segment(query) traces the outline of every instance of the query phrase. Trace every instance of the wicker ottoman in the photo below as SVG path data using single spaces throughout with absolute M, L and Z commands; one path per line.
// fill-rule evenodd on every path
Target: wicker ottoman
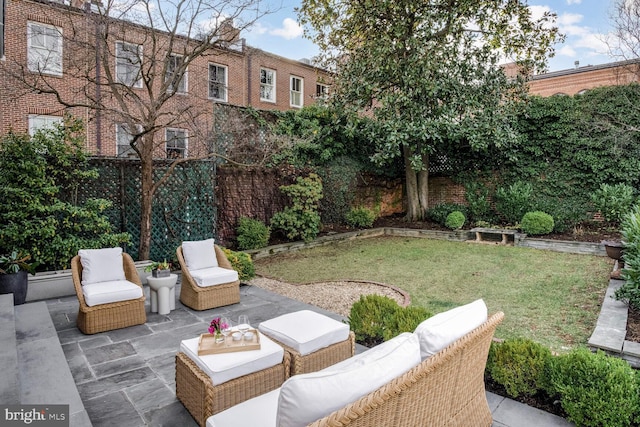
M 197 356 L 198 338 L 182 341 L 179 352 L 176 357 L 176 396 L 182 403 L 201 427 L 205 427 L 207 418 L 232 406 L 280 387 L 289 376 L 290 368 L 290 355 L 270 339 L 261 334 L 260 340 L 261 344 L 260 350 L 256 350 L 201 356 Z
M 355 355 L 355 335 L 349 331 L 348 325 L 318 313 L 308 310 L 302 310 L 277 317 L 261 323 L 258 328 L 263 334 L 268 336 L 283 346 L 285 350 L 291 354 L 291 375 L 313 372 L 320 370 Z

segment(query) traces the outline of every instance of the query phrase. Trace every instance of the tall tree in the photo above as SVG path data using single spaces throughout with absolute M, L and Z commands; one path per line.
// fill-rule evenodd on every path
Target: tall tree
M 637 1 L 627 0 L 615 0 L 612 7 L 611 17 L 613 29 L 611 37 L 607 42 L 610 53 L 614 56 L 626 60 L 640 58 L 640 5 Z
M 23 52 L 7 52 L 7 59 L 0 64 L 0 75 L 14 82 L 7 87 L 20 88 L 25 93 L 39 93 L 43 104 L 57 103 L 68 112 L 80 115 L 93 125 L 98 148 L 105 131 L 112 135 L 116 127 L 140 161 L 141 204 L 139 258 L 147 259 L 150 253 L 152 205 L 155 192 L 171 175 L 177 164 L 212 157 L 222 157 L 212 142 L 212 102 L 208 99 L 209 89 L 208 62 L 243 48 L 238 34 L 270 11 L 262 6 L 261 0 L 115 0 L 93 1 L 73 0 L 70 6 L 31 1 L 29 13 L 45 17 L 53 25 L 31 26 L 25 30 L 32 46 L 41 46 L 31 50 L 25 62 Z M 154 172 L 154 158 L 171 158 L 170 166 L 158 175 Z M 165 137 L 165 129 L 189 129 L 189 157 L 183 157 L 186 137 L 178 131 L 170 130 Z M 203 78 L 189 80 L 188 76 L 197 73 Z M 227 90 L 224 81 L 218 90 Z M 176 145 L 165 150 L 165 143 Z M 188 96 L 184 96 L 189 82 Z
M 536 70 L 544 69 L 547 57 L 553 53 L 553 44 L 562 38 L 553 24 L 556 16 L 546 13 L 536 20 L 523 0 L 303 0 L 299 14 L 308 34 L 322 49 L 321 62 L 336 72 L 336 83 L 332 88 L 332 101 L 374 116 L 376 125 L 370 134 L 379 144 L 374 160 L 381 163 L 400 156 L 404 159 L 407 197 L 407 220 L 418 220 L 424 218 L 428 205 L 428 178 L 430 157 L 444 144 L 456 144 L 474 149 L 483 149 L 493 144 L 499 147 L 516 139 L 509 116 L 513 111 L 513 103 L 526 92 L 524 88 L 526 77 Z M 513 60 L 520 71 L 517 77 L 508 79 L 499 63 Z

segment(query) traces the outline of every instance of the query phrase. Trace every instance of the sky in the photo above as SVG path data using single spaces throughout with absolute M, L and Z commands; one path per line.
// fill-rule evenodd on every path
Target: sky
M 557 71 L 576 67 L 574 62 L 579 61 L 579 66 L 596 65 L 616 61 L 607 55 L 606 36 L 611 30 L 612 0 L 527 0 L 534 16 L 539 16 L 546 10 L 554 12 L 558 15 L 557 24 L 561 33 L 565 34 L 565 42 L 555 46 L 556 55 L 548 61 L 548 72 Z M 319 53 L 318 48 L 309 40 L 303 37 L 303 29 L 299 26 L 295 8 L 300 5 L 300 0 L 268 0 L 272 7 L 279 9 L 277 12 L 261 18 L 251 30 L 243 32 L 241 36 L 245 38 L 248 45 L 288 58 L 298 60 L 305 58 L 310 59 Z

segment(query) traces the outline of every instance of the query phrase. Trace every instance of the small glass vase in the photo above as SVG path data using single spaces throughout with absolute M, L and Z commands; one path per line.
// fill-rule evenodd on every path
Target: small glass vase
M 223 343 L 225 340 L 225 338 L 221 332 L 215 332 L 214 337 L 215 335 L 215 342 L 218 344 Z

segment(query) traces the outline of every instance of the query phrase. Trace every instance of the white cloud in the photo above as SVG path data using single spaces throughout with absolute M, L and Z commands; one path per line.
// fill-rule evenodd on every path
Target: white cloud
M 288 18 L 283 19 L 283 27 L 279 28 L 269 31 L 270 34 L 277 36 L 282 37 L 289 40 L 299 37 L 303 34 L 303 29 L 294 19 Z
M 560 27 L 573 25 L 580 23 L 583 20 L 584 16 L 580 14 L 568 13 L 564 13 L 560 15 L 559 14 L 557 22 Z
M 566 45 L 562 45 L 562 47 L 557 50 L 556 49 L 556 54 L 559 55 L 574 58 L 577 56 L 577 53 L 575 49 L 574 49 L 570 46 Z
M 577 4 L 581 4 L 582 2 L 582 0 L 567 0 L 567 4 L 570 5 Z
M 531 16 L 533 20 L 537 20 L 541 18 L 547 12 L 551 12 L 551 10 L 548 6 L 536 5 L 530 5 L 529 8 L 531 12 Z
M 252 33 L 257 35 L 261 35 L 266 33 L 270 30 L 267 30 L 269 29 L 259 22 L 255 22 L 248 31 Z

